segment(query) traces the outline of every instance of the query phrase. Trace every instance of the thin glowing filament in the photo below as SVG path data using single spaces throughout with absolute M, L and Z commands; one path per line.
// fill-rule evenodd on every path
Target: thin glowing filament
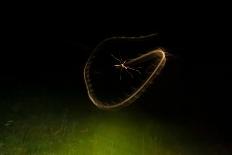
M 108 110 L 117 108 L 128 105 L 138 98 L 147 87 L 152 81 L 159 73 L 162 68 L 164 67 L 166 60 L 166 58 L 165 53 L 163 49 L 156 49 L 140 56 L 123 63 L 123 66 L 132 66 L 136 64 L 144 62 L 148 60 L 154 59 L 158 59 L 159 61 L 153 71 L 147 79 L 143 82 L 139 88 L 135 90 L 132 94 L 123 100 L 118 103 L 113 104 L 111 105 L 106 103 L 99 100 L 98 100 L 93 91 L 90 84 L 89 83 L 89 70 L 88 66 L 89 64 L 87 63 L 84 70 L 84 76 L 85 82 L 87 89 L 88 95 L 93 104 L 97 106 L 98 108 Z M 121 76 L 120 74 L 120 78 L 121 80 Z M 120 61 L 119 58 L 118 61 Z

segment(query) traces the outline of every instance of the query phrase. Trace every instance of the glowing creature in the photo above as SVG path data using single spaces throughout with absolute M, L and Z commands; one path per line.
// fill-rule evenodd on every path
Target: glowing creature
M 162 48 L 154 47 L 155 42 L 153 42 L 154 35 L 148 35 L 150 36 L 134 37 L 116 37 L 107 39 L 102 42 L 98 45 L 90 56 L 85 66 L 84 71 L 84 78 L 89 98 L 98 108 L 107 110 L 109 109 L 113 109 L 125 106 L 131 103 L 137 99 L 152 82 L 165 65 L 166 59 L 165 52 Z M 120 58 L 115 57 L 116 53 L 113 54 L 113 51 L 120 51 Z M 125 71 L 126 75 L 122 77 L 122 72 Z M 122 59 L 121 55 L 122 53 L 124 58 L 127 57 L 127 59 Z M 119 79 L 118 76 L 118 71 L 119 73 Z

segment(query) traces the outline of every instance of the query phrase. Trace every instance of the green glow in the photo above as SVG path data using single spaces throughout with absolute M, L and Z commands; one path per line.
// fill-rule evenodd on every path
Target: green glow
M 202 140 L 199 135 L 195 136 L 192 132 L 186 129 L 173 123 L 157 120 L 147 114 L 137 111 L 130 111 L 126 110 L 114 112 L 106 112 L 89 110 L 83 111 L 87 107 L 72 108 L 55 113 L 52 108 L 46 111 L 44 107 L 39 110 L 35 105 L 35 109 L 25 110 L 26 109 L 19 110 L 13 114 L 8 113 L 7 118 L 15 121 L 11 124 L 0 128 L 1 133 L 0 138 L 0 152 L 8 154 L 16 155 L 20 154 L 47 155 L 53 154 L 58 155 L 183 155 L 203 155 L 212 154 L 217 149 L 205 143 Z M 19 116 L 23 113 L 26 116 Z

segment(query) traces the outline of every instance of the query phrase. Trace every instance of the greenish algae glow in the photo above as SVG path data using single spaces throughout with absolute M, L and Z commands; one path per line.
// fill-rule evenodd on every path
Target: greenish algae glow
M 158 120 L 145 113 L 131 110 L 131 111 L 126 110 L 113 112 L 106 112 L 91 109 L 83 110 L 87 107 L 69 108 L 63 109 L 57 100 L 52 102 L 56 102 L 49 107 L 46 103 L 43 108 L 40 104 L 30 103 L 23 103 L 24 108 L 17 107 L 18 103 L 14 103 L 12 107 L 16 106 L 18 109 L 6 114 L 4 119 L 0 119 L 1 123 L 0 132 L 1 130 L 0 141 L 0 152 L 4 155 L 17 155 L 21 154 L 42 155 L 201 155 L 214 154 L 219 151 L 217 148 L 203 141 L 200 136 L 192 135 L 192 132 L 177 125 L 178 124 Z M 13 120 L 13 122 L 9 125 L 4 124 L 6 120 Z M 32 104 L 34 104 L 34 108 L 27 109 L 24 107 Z M 45 102 L 48 103 L 47 98 Z M 36 100 L 32 102 L 37 102 Z

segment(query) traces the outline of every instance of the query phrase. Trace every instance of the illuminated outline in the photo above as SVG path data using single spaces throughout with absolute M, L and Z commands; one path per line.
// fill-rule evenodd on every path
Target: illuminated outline
M 112 105 L 106 105 L 108 104 L 97 99 L 94 94 L 94 90 L 92 88 L 91 82 L 89 78 L 89 71 L 91 64 L 91 62 L 94 56 L 95 50 L 93 52 L 90 56 L 84 68 L 84 79 L 88 94 L 89 97 L 93 104 L 99 108 L 99 109 L 108 110 L 114 109 L 126 106 L 130 104 L 136 100 L 145 90 L 152 82 L 162 69 L 164 66 L 166 62 L 166 57 L 165 52 L 162 48 L 158 48 L 158 49 L 153 50 L 144 54 L 140 56 L 123 63 L 123 67 L 128 66 L 131 64 L 132 64 L 147 58 L 148 57 L 152 57 L 157 58 L 157 55 L 160 59 L 160 60 L 156 67 L 149 77 L 145 80 L 139 88 L 128 97 L 121 101 Z M 144 38 L 148 36 L 143 36 L 141 37 L 120 37 L 123 39 L 133 39 Z M 110 39 L 114 39 L 115 38 L 110 38 L 103 41 L 104 42 Z M 101 43 L 95 48 L 96 50 L 101 44 Z

